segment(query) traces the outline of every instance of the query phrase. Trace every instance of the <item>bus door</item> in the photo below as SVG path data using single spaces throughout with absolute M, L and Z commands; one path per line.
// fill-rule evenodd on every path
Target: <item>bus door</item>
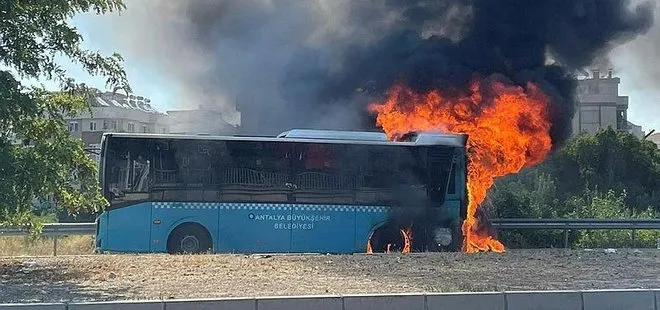
M 346 253 L 353 251 L 355 236 L 355 218 L 354 193 L 356 174 L 347 173 L 344 168 L 344 159 L 347 154 L 347 145 L 337 144 L 297 143 L 294 152 L 292 168 L 293 192 L 292 199 L 294 203 L 293 208 L 291 226 L 291 246 L 293 252 L 327 253 Z

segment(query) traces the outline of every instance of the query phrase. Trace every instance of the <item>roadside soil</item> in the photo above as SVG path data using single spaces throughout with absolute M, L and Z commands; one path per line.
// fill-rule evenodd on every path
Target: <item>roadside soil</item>
M 162 299 L 234 297 L 253 296 L 382 293 L 474 291 L 631 288 L 660 288 L 660 250 L 617 250 L 615 254 L 600 250 L 511 250 L 505 254 L 487 253 L 474 254 L 444 253 L 333 256 L 327 255 L 266 256 L 224 255 L 180 256 L 160 255 L 83 255 L 48 257 L 22 257 L 0 258 L 0 303 Z

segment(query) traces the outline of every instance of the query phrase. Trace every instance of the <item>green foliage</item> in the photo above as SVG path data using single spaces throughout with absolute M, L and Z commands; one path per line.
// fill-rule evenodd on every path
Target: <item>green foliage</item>
M 541 165 L 525 169 L 518 174 L 499 179 L 490 193 L 498 218 L 652 218 L 660 212 L 660 196 L 657 190 L 660 185 L 660 152 L 654 143 L 640 139 L 628 133 L 618 133 L 611 129 L 606 129 L 592 135 L 579 136 L 551 156 Z M 509 247 L 563 247 L 564 239 L 562 231 L 512 231 L 502 231 L 500 236 Z M 589 231 L 571 232 L 569 239 L 571 245 L 579 247 L 632 246 L 632 231 L 609 231 Z M 660 231 L 636 231 L 636 246 L 655 246 L 656 239 L 660 237 Z
M 654 218 L 655 210 L 649 209 L 642 212 L 638 212 L 634 209 L 628 208 L 625 202 L 627 196 L 625 191 L 618 195 L 611 190 L 604 194 L 593 196 L 589 193 L 572 199 L 566 202 L 574 206 L 574 211 L 568 216 L 573 218 L 624 219 L 647 219 Z M 625 247 L 633 245 L 633 240 L 632 231 L 614 230 L 585 231 L 580 231 L 573 243 L 578 247 Z M 635 233 L 634 245 L 639 246 L 652 247 L 656 245 L 656 241 L 660 236 L 660 231 L 649 231 L 643 230 Z
M 115 54 L 110 57 L 104 57 L 99 53 L 82 49 L 81 44 L 83 39 L 76 29 L 69 24 L 69 19 L 77 14 L 91 11 L 101 14 L 126 9 L 123 0 L 4 0 L 0 4 L 0 61 L 7 66 L 15 69 L 21 78 L 26 77 L 36 78 L 43 76 L 49 79 L 57 79 L 66 86 L 75 86 L 72 79 L 68 78 L 65 71 L 55 61 L 56 55 L 63 55 L 74 62 L 79 64 L 91 74 L 108 76 L 107 85 L 118 88 L 128 88 L 126 75 L 120 64 L 122 60 L 121 55 Z
M 605 191 L 613 190 L 617 192 L 627 191 L 626 205 L 639 210 L 644 210 L 651 206 L 656 208 L 660 207 L 660 194 L 658 190 L 660 186 L 660 152 L 653 142 L 639 139 L 631 134 L 625 133 L 618 133 L 611 129 L 602 130 L 594 135 L 587 135 L 581 136 L 572 141 L 557 154 L 549 164 L 551 169 L 555 172 L 555 178 L 561 180 L 559 192 L 563 195 L 563 199 L 582 194 L 584 190 Z
M 526 169 L 519 174 L 499 180 L 494 189 L 490 193 L 492 201 L 496 208 L 497 217 L 502 218 L 553 218 L 558 217 L 564 208 L 562 204 L 557 198 L 555 180 L 548 174 L 538 169 Z M 529 248 L 550 246 L 559 247 L 563 244 L 563 236 L 561 231 L 541 230 L 508 230 L 500 232 L 500 236 L 506 243 L 510 247 Z
M 107 203 L 100 194 L 95 163 L 85 152 L 82 142 L 68 133 L 65 120 L 89 108 L 89 90 L 82 84 L 76 84 L 55 61 L 55 56 L 62 55 L 80 65 L 91 74 L 107 76 L 107 85 L 115 90 L 130 90 L 119 54 L 108 57 L 81 48 L 82 37 L 69 23 L 69 18 L 79 13 L 93 11 L 98 14 L 125 9 L 121 0 L 14 0 L 0 2 L 0 62 L 11 70 L 0 71 L 0 166 L 0 225 L 28 225 L 38 231 L 40 220 L 33 212 L 33 198 L 44 199 L 53 195 L 57 207 L 72 213 L 104 207 Z M 58 81 L 62 88 L 60 92 L 49 92 L 37 87 L 28 88 L 22 85 L 18 78 L 44 78 Z

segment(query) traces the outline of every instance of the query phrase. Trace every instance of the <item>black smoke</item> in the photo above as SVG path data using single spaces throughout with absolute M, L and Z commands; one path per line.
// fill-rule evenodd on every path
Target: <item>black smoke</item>
M 487 77 L 495 73 L 512 83 L 537 82 L 552 98 L 553 138 L 557 145 L 570 134 L 570 122 L 574 112 L 574 72 L 606 59 L 610 50 L 646 32 L 652 24 L 654 8 L 651 1 L 633 5 L 627 0 L 279 0 L 191 0 L 185 1 L 127 0 L 128 11 L 110 21 L 115 32 L 114 45 L 131 59 L 139 58 L 151 65 L 178 88 L 180 108 L 214 107 L 229 115 L 235 110 L 241 112 L 241 133 L 272 135 L 293 127 L 348 129 L 374 128 L 374 116 L 366 111 L 367 104 L 380 96 L 397 80 L 421 91 L 433 88 L 462 88 L 476 74 Z
M 305 102 L 313 102 L 318 108 L 336 107 L 348 102 L 355 108 L 354 113 L 361 115 L 361 129 L 376 127 L 374 117 L 365 107 L 370 101 L 380 97 L 396 82 L 421 92 L 442 88 L 448 95 L 457 90 L 466 90 L 470 81 L 476 76 L 524 86 L 529 82 L 536 83 L 550 98 L 551 135 L 554 147 L 560 146 L 571 134 L 575 105 L 576 82 L 573 73 L 603 59 L 612 48 L 648 31 L 653 22 L 653 7 L 651 2 L 630 9 L 628 0 L 473 0 L 418 1 L 388 0 L 384 12 L 399 12 L 397 21 L 375 39 L 366 44 L 349 44 L 343 47 L 339 68 L 330 73 L 315 57 L 328 51 L 323 49 L 306 49 L 292 61 L 281 83 L 285 91 L 305 86 L 305 91 L 283 92 L 284 101 L 295 102 L 305 93 Z M 434 218 L 434 208 L 406 208 L 404 214 L 394 214 L 392 223 L 405 226 L 399 222 L 413 222 L 423 229 L 414 235 L 430 240 L 425 244 L 432 244 L 432 234 L 440 224 L 423 220 Z M 362 6 L 351 12 L 351 18 L 369 25 L 373 12 Z M 494 235 L 486 213 L 477 212 L 480 226 L 475 229 Z M 405 199 L 414 196 L 404 191 L 397 196 Z M 420 204 L 428 203 L 422 197 Z
M 496 74 L 509 82 L 524 86 L 528 82 L 533 82 L 541 87 L 551 97 L 552 136 L 555 147 L 571 135 L 571 122 L 574 112 L 575 71 L 587 67 L 608 53 L 612 48 L 646 32 L 653 23 L 653 4 L 649 2 L 631 8 L 628 0 L 553 0 L 549 1 L 529 0 L 402 1 L 391 0 L 386 2 L 391 12 L 401 12 L 400 18 L 387 34 L 370 44 L 348 47 L 341 62 L 343 69 L 332 74 L 319 74 L 322 70 L 314 67 L 294 65 L 282 83 L 286 85 L 299 85 L 304 81 L 323 86 L 315 88 L 316 97 L 311 100 L 320 104 L 334 105 L 343 98 L 356 98 L 356 89 L 369 89 L 371 95 L 381 95 L 396 81 L 423 92 L 432 89 L 447 89 L 466 88 L 468 82 L 476 75 L 487 77 Z M 459 38 L 452 38 L 442 33 L 433 33 L 433 26 L 444 25 L 443 19 L 451 9 L 463 13 L 452 19 Z M 369 20 L 369 10 L 355 10 L 354 20 Z M 366 126 L 374 124 L 372 115 L 362 109 L 354 112 L 363 114 Z M 424 37 L 424 31 L 431 33 Z

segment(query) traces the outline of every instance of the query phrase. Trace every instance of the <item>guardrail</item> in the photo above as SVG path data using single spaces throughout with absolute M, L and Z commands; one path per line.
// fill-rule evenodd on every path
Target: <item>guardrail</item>
M 637 230 L 660 230 L 660 219 L 649 219 L 645 220 L 631 219 L 492 219 L 491 222 L 494 228 L 499 230 L 508 229 L 531 229 L 554 230 L 564 230 L 564 246 L 568 248 L 568 242 L 569 232 L 573 230 L 606 230 L 610 229 L 619 230 L 632 230 L 632 242 L 635 243 L 635 234 Z M 42 234 L 47 237 L 53 237 L 54 243 L 53 253 L 56 255 L 58 237 L 70 235 L 95 235 L 96 223 L 46 223 L 43 228 Z M 11 236 L 23 236 L 27 235 L 27 230 L 18 228 L 0 228 L 0 237 Z
M 43 229 L 43 235 L 50 237 L 73 235 L 95 235 L 96 225 L 95 223 L 45 223 Z M 17 228 L 13 228 L 0 228 L 0 237 L 11 236 L 24 236 L 28 233 L 27 229 Z
M 57 256 L 57 249 L 58 237 L 72 235 L 94 235 L 96 231 L 96 223 L 45 223 L 41 234 L 44 236 L 53 238 L 53 256 Z M 19 228 L 13 228 L 0 228 L 0 237 L 19 236 L 25 236 L 29 233 L 27 229 Z
M 660 229 L 660 219 L 643 219 L 641 220 L 633 219 L 560 219 L 493 219 L 491 221 L 494 227 L 500 229 L 622 229 L 626 230 L 645 229 Z
M 635 244 L 636 230 L 651 230 L 660 229 L 660 219 L 494 219 L 490 221 L 494 227 L 500 230 L 505 229 L 532 229 L 555 230 L 564 230 L 564 247 L 568 249 L 569 233 L 573 230 L 607 230 L 611 229 L 618 230 L 632 230 L 631 239 L 634 247 Z

